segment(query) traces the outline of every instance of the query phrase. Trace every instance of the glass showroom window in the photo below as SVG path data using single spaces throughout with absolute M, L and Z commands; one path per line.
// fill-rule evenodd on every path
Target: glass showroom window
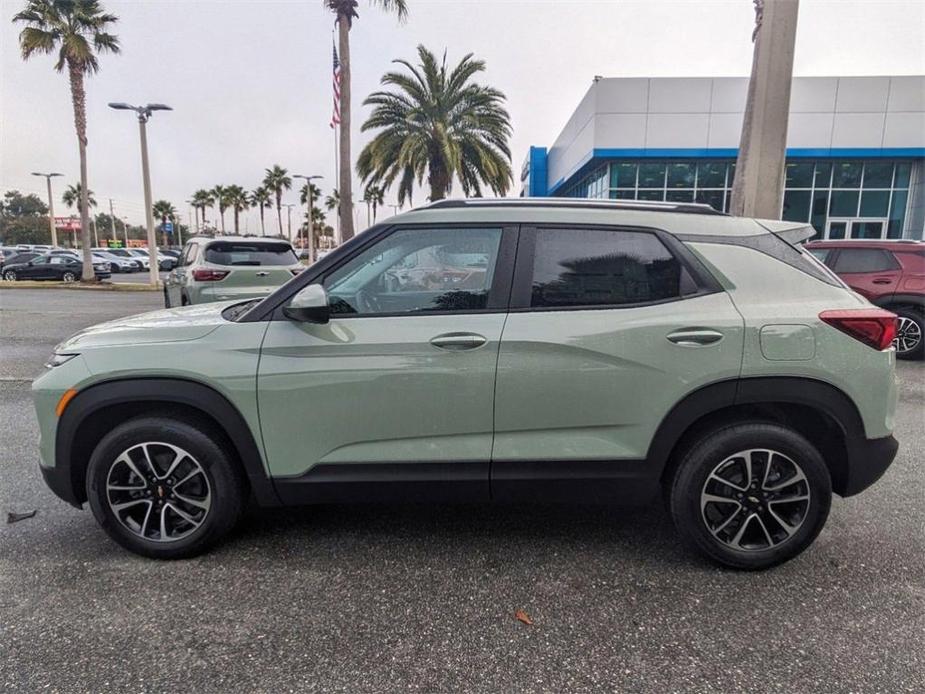
M 782 219 L 786 220 L 811 223 L 816 230 L 817 237 L 844 238 L 846 234 L 854 238 L 868 237 L 869 230 L 874 230 L 872 238 L 902 238 L 912 163 L 905 161 L 880 160 L 791 160 L 787 163 Z M 839 220 L 871 220 L 869 224 L 843 222 Z

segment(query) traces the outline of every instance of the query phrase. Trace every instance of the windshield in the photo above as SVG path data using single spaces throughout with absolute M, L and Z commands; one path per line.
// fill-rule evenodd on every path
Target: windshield
M 205 250 L 205 261 L 213 264 L 229 266 L 286 266 L 294 264 L 298 261 L 291 247 L 286 244 L 246 241 L 223 241 L 210 244 Z

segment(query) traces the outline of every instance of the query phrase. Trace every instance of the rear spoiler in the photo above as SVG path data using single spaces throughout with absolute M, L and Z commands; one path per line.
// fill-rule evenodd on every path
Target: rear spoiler
M 755 220 L 759 225 L 783 240 L 793 245 L 799 244 L 815 236 L 817 232 L 812 226 L 804 223 L 773 220 Z

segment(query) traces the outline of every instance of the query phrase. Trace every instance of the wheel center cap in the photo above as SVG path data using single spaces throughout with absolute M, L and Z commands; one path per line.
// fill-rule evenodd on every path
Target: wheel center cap
M 757 505 L 761 502 L 760 501 L 757 497 L 753 496 L 748 496 L 747 499 L 752 505 Z
M 166 492 L 164 487 L 158 484 L 157 489 L 157 494 L 160 498 L 164 498 L 166 496 Z

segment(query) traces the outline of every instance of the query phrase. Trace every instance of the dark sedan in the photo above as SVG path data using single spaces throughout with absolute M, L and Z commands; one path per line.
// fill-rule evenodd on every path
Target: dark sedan
M 80 279 L 82 272 L 82 263 L 77 259 L 68 255 L 40 255 L 22 262 L 4 264 L 2 275 L 3 279 L 8 281 L 25 280 L 55 280 L 67 282 L 72 282 Z M 110 277 L 110 269 L 108 263 L 98 262 L 93 265 L 96 279 L 104 279 Z

